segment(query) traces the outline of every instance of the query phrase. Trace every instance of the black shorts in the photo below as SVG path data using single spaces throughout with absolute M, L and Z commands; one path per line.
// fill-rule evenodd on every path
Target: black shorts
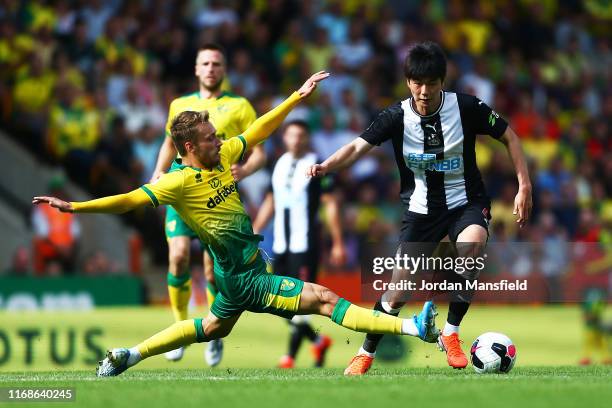
M 400 242 L 440 242 L 447 234 L 452 242 L 456 242 L 458 236 L 464 229 L 470 225 L 480 225 L 488 231 L 489 222 L 491 218 L 490 213 L 490 203 L 485 201 L 468 203 L 467 205 L 450 210 L 446 210 L 435 212 L 431 214 L 423 214 L 407 211 L 404 214 L 400 234 Z
M 273 264 L 274 274 L 296 278 L 306 282 L 315 282 L 318 268 L 318 255 L 313 251 L 309 251 L 301 253 L 292 253 L 288 251 L 281 254 L 274 253 L 273 260 Z

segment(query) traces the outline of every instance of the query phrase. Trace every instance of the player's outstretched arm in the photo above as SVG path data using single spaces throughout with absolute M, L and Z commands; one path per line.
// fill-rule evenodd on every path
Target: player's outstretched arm
M 526 158 L 521 147 L 519 139 L 515 132 L 508 126 L 505 131 L 500 140 L 507 148 L 515 169 L 519 185 L 519 189 L 514 202 L 514 209 L 513 214 L 518 215 L 517 223 L 522 227 L 528 221 L 532 208 L 532 187 L 529 175 Z
M 313 93 L 318 83 L 331 75 L 323 70 L 312 75 L 301 87 L 278 106 L 257 119 L 243 134 L 247 144 L 247 149 L 258 144 L 266 139 L 283 121 L 289 113 L 299 102 Z
M 333 172 L 337 170 L 351 165 L 374 147 L 374 146 L 363 139 L 359 137 L 339 149 L 321 164 L 314 164 L 307 169 L 306 176 L 313 177 L 323 176 L 330 172 Z
M 121 214 L 137 208 L 152 204 L 150 199 L 145 191 L 141 189 L 137 189 L 128 193 L 100 198 L 83 202 L 67 202 L 55 197 L 45 196 L 38 196 L 33 198 L 32 203 L 36 205 L 46 203 L 62 212 L 105 213 Z

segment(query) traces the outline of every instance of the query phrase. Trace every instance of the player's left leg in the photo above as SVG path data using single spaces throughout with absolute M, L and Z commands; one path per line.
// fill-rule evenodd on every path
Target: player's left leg
M 205 247 L 203 253 L 203 260 L 204 272 L 207 283 L 207 288 L 206 292 L 209 309 L 212 306 L 218 293 L 218 290 L 215 282 L 214 271 L 214 264 L 212 258 Z M 209 366 L 214 367 L 218 365 L 221 361 L 223 356 L 223 341 L 219 338 L 208 342 L 204 354 L 205 360 Z
M 460 369 L 467 366 L 468 360 L 461 348 L 461 343 L 459 339 L 459 331 L 460 325 L 469 308 L 474 292 L 473 290 L 463 290 L 452 293 L 447 319 L 438 341 L 440 348 L 446 352 L 449 366 Z M 488 237 L 488 231 L 484 226 L 476 224 L 471 224 L 464 228 L 458 235 L 456 239 L 457 252 L 457 256 L 474 258 L 479 256 L 483 253 Z M 476 278 L 475 271 L 467 270 L 464 278 L 468 280 L 472 280 Z
M 228 336 L 241 314 L 226 318 L 219 318 L 210 312 L 206 319 L 192 319 L 180 321 L 159 332 L 133 347 L 129 348 L 116 348 L 108 351 L 105 359 L 100 362 L 96 370 L 97 376 L 101 377 L 118 375 L 146 358 L 163 353 L 198 342 L 204 342 Z

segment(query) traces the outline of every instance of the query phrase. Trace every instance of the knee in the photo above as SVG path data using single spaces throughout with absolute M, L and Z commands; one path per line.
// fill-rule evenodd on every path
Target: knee
M 182 272 L 182 268 L 188 265 L 189 261 L 189 247 L 184 245 L 174 245 L 170 246 L 169 255 L 169 262 L 171 266 L 180 266 L 179 273 Z
M 231 331 L 231 327 L 230 329 L 220 327 L 216 326 L 218 327 L 206 327 L 205 330 L 205 336 L 206 336 L 208 340 L 214 340 L 222 338 L 228 336 Z
M 336 293 L 327 288 L 323 288 L 317 292 L 317 293 L 321 307 L 320 309 L 320 313 L 326 316 L 331 316 L 335 307 L 338 302 L 340 298 Z

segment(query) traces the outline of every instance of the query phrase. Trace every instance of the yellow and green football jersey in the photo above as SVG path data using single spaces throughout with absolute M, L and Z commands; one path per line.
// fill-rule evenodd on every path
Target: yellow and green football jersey
M 241 135 L 225 141 L 220 150 L 220 164 L 212 170 L 196 168 L 183 165 L 176 166 L 169 173 L 162 175 L 155 183 L 143 185 L 142 189 L 148 194 L 154 206 L 171 205 L 203 243 L 207 245 L 215 261 L 215 274 L 226 276 L 242 269 L 254 257 L 262 237 L 253 233 L 251 221 L 244 208 L 237 190 L 237 185 L 232 176 L 230 169 L 231 165 L 241 160 L 246 148 L 246 141 Z
M 209 121 L 216 127 L 217 135 L 222 141 L 238 135 L 245 131 L 256 119 L 256 114 L 254 109 L 247 99 L 228 92 L 222 92 L 218 97 L 205 99 L 201 97 L 199 92 L 195 92 L 178 98 L 173 101 L 170 106 L 166 128 L 166 135 L 170 137 L 170 129 L 172 121 L 178 114 L 184 111 L 209 111 Z
M 215 126 L 218 137 L 222 140 L 226 140 L 241 134 L 256 120 L 256 113 L 247 99 L 224 91 L 216 98 L 201 98 L 199 91 L 176 99 L 171 103 L 166 126 L 166 136 L 170 137 L 170 127 L 175 116 L 184 111 L 209 111 L 209 121 Z M 191 230 L 172 207 L 167 208 L 165 224 L 166 237 L 171 238 L 179 236 L 188 236 L 193 238 L 199 234 Z M 175 162 L 171 166 L 171 171 L 180 164 Z M 181 156 L 177 152 L 177 157 Z

